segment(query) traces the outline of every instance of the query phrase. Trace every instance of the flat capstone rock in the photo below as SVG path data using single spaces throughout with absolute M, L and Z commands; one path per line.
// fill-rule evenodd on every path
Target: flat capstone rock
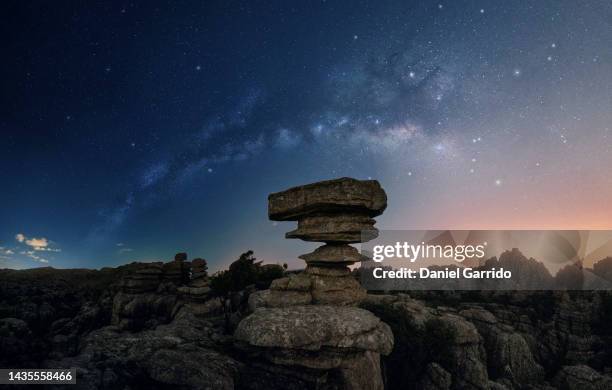
M 281 192 L 270 194 L 268 198 L 269 204 L 268 212 L 270 220 L 283 221 L 289 221 L 296 220 L 314 213 L 336 213 L 346 211 L 355 212 L 372 217 L 382 214 L 387 205 L 387 196 L 377 180 L 359 180 L 347 177 L 338 179 L 323 181 L 291 188 Z

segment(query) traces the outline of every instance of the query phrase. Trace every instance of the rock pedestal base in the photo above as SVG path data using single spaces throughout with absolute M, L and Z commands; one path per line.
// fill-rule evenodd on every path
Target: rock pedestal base
M 309 305 L 284 308 L 260 308 L 240 323 L 234 335 L 237 345 L 253 358 L 261 359 L 269 363 L 289 368 L 294 367 L 302 367 L 311 371 L 328 373 L 327 384 L 333 383 L 335 388 L 352 389 L 383 389 L 379 357 L 381 353 L 386 354 L 391 352 L 393 345 L 393 336 L 389 327 L 368 311 L 353 307 L 317 306 Z

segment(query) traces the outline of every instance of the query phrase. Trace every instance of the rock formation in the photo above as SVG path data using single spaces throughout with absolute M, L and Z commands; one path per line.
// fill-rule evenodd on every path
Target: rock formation
M 176 253 L 174 261 L 169 262 L 163 264 L 163 276 L 165 280 L 172 282 L 175 286 L 179 286 L 184 284 L 188 280 L 189 268 L 190 264 L 186 261 L 187 259 L 187 253 Z
M 100 270 L 39 268 L 26 270 L 0 270 L 0 367 L 76 367 L 78 389 L 239 389 L 243 390 L 360 389 L 381 389 L 383 376 L 386 389 L 454 390 L 459 389 L 503 390 L 612 389 L 612 291 L 411 291 L 407 293 L 367 294 L 357 308 L 356 287 L 345 265 L 360 258 L 346 241 L 322 240 L 327 244 L 302 257 L 307 263 L 307 272 L 274 281 L 269 291 L 251 292 L 269 285 L 272 273 L 253 266 L 252 252 L 244 253 L 233 268 L 239 276 L 244 269 L 253 271 L 240 288 L 229 291 L 213 289 L 214 294 L 193 295 L 193 289 L 208 288 L 206 261 L 197 258 L 189 264 L 185 253 L 168 263 L 135 263 Z M 300 195 L 281 199 L 302 204 L 273 218 L 311 219 L 325 216 L 339 221 L 338 215 L 372 215 L 371 208 L 380 208 L 361 194 L 378 186 L 345 179 L 293 190 Z M 524 257 L 516 250 L 500 256 L 499 263 L 524 273 L 532 282 L 546 285 L 555 278 L 540 271 L 535 260 Z M 611 276 L 612 259 L 607 257 L 594 265 L 594 272 L 602 278 Z M 332 237 L 335 230 L 310 224 L 307 228 L 319 236 Z M 342 237 L 356 230 L 345 224 Z M 247 299 L 254 310 L 248 318 Z M 350 190 L 363 185 L 363 192 Z
M 207 261 L 198 257 L 191 262 L 191 269 L 188 286 L 179 287 L 178 289 L 185 299 L 197 302 L 204 301 L 208 298 L 211 290 L 209 286 L 209 283 L 207 271 Z
M 306 241 L 321 241 L 326 243 L 311 253 L 300 256 L 307 264 L 306 272 L 274 281 L 269 291 L 259 293 L 251 298 L 252 309 L 258 306 L 274 307 L 309 304 L 356 305 L 365 298 L 366 292 L 351 274 L 349 265 L 362 261 L 362 255 L 350 243 L 362 242 L 377 236 L 373 217 L 380 215 L 386 207 L 387 196 L 376 180 L 363 181 L 347 178 L 342 178 L 293 188 L 269 195 L 269 219 L 279 221 L 298 221 L 298 228 L 286 234 L 286 238 L 299 238 Z
M 157 290 L 163 274 L 163 263 L 158 262 L 156 263 L 147 263 L 141 268 L 123 278 L 121 282 L 121 288 L 123 292 L 130 294 L 137 294 L 151 292 Z
M 363 181 L 347 178 L 343 178 L 293 188 L 269 196 L 269 218 L 280 221 L 298 221 L 298 228 L 286 234 L 286 238 L 298 238 L 308 241 L 321 241 L 326 244 L 309 254 L 300 256 L 308 265 L 303 273 L 275 280 L 269 290 L 252 294 L 248 303 L 255 312 L 240 323 L 235 333 L 236 343 L 253 356 L 275 365 L 315 370 L 308 381 L 312 384 L 331 381 L 336 388 L 367 389 L 383 389 L 383 383 L 380 368 L 380 354 L 389 354 L 393 346 L 393 337 L 389 327 L 370 312 L 356 307 L 366 296 L 366 292 L 352 275 L 348 266 L 363 259 L 357 250 L 349 245 L 375 235 L 373 217 L 381 214 L 386 206 L 386 195 L 377 181 Z
M 210 291 L 208 284 L 206 260 L 196 259 L 191 263 L 187 262 L 187 253 L 177 253 L 172 261 L 165 263 L 160 262 L 135 264 L 136 269 L 124 276 L 120 283 L 120 292 L 114 296 L 111 322 L 124 329 L 137 330 L 151 327 L 168 322 L 179 305 L 184 302 L 202 302 L 206 300 Z

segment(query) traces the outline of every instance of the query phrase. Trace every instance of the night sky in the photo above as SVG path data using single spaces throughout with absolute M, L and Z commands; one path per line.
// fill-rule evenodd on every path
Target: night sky
M 221 269 L 249 248 L 265 262 L 288 262 L 292 268 L 300 265 L 295 257 L 317 246 L 283 238 L 293 224 L 267 221 L 267 194 L 296 185 L 343 176 L 378 179 L 389 194 L 389 208 L 379 219 L 378 228 L 507 228 L 593 229 L 612 228 L 612 4 L 606 1 L 462 2 L 254 1 L 243 3 L 231 1 L 109 2 L 2 2 L 2 47 L 0 103 L 0 268 L 113 266 L 137 260 L 169 260 L 178 250 L 207 259 L 212 270 Z

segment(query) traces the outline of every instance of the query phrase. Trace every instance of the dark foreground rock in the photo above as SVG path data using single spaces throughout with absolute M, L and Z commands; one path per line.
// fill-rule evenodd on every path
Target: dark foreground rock
M 612 294 L 607 292 L 527 292 L 499 293 L 416 292 L 411 295 L 368 295 L 360 308 L 348 306 L 341 308 L 347 312 L 294 313 L 286 318 L 311 321 L 305 328 L 318 330 L 304 335 L 293 322 L 274 321 L 279 325 L 277 334 L 259 334 L 256 329 L 250 329 L 253 338 L 271 349 L 255 350 L 240 344 L 241 335 L 248 327 L 248 321 L 235 334 L 226 325 L 228 315 L 243 318 L 248 314 L 248 293 L 243 292 L 225 297 L 208 296 L 200 300 L 186 299 L 182 293 L 161 281 L 162 289 L 134 294 L 136 302 L 146 302 L 139 326 L 130 329 L 113 320 L 113 302 L 123 295 L 122 279 L 145 265 L 132 265 L 99 271 L 46 269 L 22 271 L 0 270 L 0 367 L 78 367 L 78 389 L 218 389 L 308 389 L 319 383 L 319 388 L 333 388 L 334 384 L 364 381 L 359 376 L 381 375 L 386 389 L 609 389 L 612 364 Z M 391 328 L 395 341 L 390 355 L 381 357 L 379 366 L 374 354 L 334 354 L 334 346 L 358 343 L 360 347 L 385 344 L 385 332 L 372 331 L 383 322 Z M 294 345 L 304 346 L 290 354 L 278 353 L 272 345 L 285 337 Z M 309 359 L 312 347 L 318 355 L 324 350 L 324 359 Z M 176 303 L 156 303 L 154 296 L 166 297 Z M 331 331 L 343 324 L 347 327 L 341 332 Z M 353 315 L 351 310 L 376 314 Z M 380 373 L 371 373 L 371 367 L 381 367 Z M 303 365 L 285 364 L 299 360 Z M 310 305 L 320 310 L 326 305 Z M 341 376 L 352 372 L 350 380 Z M 339 321 L 332 328 L 325 325 Z
M 405 294 L 391 295 L 369 295 L 362 305 L 390 325 L 394 333 L 396 346 L 392 354 L 383 360 L 388 388 L 429 389 L 606 389 L 610 386 L 612 363 L 612 341 L 608 325 L 612 309 L 610 292 L 504 292 L 490 293 L 477 291 L 464 293 L 452 292 L 418 292 L 420 300 Z

